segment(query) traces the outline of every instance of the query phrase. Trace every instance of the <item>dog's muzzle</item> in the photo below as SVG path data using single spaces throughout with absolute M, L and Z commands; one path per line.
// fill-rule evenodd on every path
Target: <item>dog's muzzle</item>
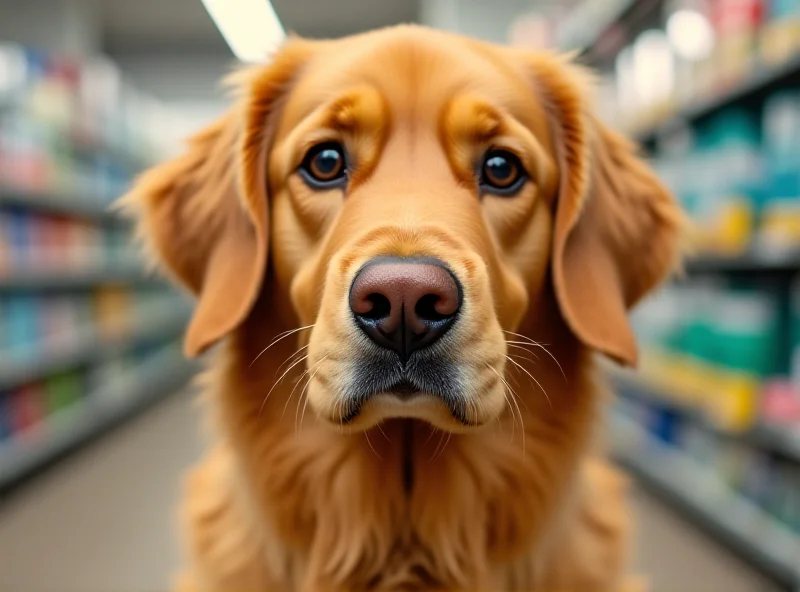
M 448 345 L 442 339 L 457 322 L 463 303 L 463 291 L 460 282 L 443 262 L 432 258 L 377 257 L 367 262 L 356 275 L 350 288 L 349 303 L 355 323 L 370 341 L 359 360 L 347 399 L 350 403 L 344 419 L 345 423 L 357 416 L 364 402 L 373 395 L 384 393 L 406 399 L 419 394 L 433 395 L 443 400 L 456 418 L 466 423 L 463 406 L 456 394 L 459 390 L 456 370 L 452 362 Z

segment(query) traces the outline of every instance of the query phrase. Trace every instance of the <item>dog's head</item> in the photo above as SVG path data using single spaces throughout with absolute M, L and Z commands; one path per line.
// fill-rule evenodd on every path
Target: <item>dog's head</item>
M 636 363 L 636 343 L 626 318 L 628 309 L 659 282 L 674 263 L 679 214 L 672 200 L 627 142 L 602 126 L 588 111 L 585 73 L 559 57 L 503 48 L 417 27 L 399 27 L 336 41 L 290 40 L 269 64 L 241 75 L 241 98 L 226 116 L 195 138 L 186 154 L 146 174 L 132 191 L 132 200 L 143 206 L 143 231 L 168 269 L 199 298 L 186 338 L 187 352 L 197 354 L 242 324 L 262 322 L 250 311 L 265 290 L 278 290 L 291 307 L 273 312 L 298 327 L 314 326 L 308 333 L 308 401 L 318 415 L 333 422 L 368 427 L 387 417 L 418 417 L 450 431 L 493 421 L 505 407 L 506 338 L 543 313 L 542 300 L 555 301 L 562 324 L 582 344 L 626 364 Z

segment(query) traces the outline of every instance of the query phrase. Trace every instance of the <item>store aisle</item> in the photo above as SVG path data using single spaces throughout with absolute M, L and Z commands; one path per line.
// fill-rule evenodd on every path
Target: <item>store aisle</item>
M 133 422 L 55 468 L 12 497 L 0 510 L 0 589 L 30 592 L 138 592 L 164 590 L 180 557 L 176 542 L 174 509 L 178 496 L 180 475 L 202 450 L 198 429 L 198 417 L 190 395 L 183 392 L 162 403 Z M 766 582 L 645 494 L 637 491 L 639 522 L 638 566 L 653 579 L 652 592 L 759 592 L 773 589 Z
M 180 490 L 180 475 L 202 450 L 197 428 L 199 421 L 190 394 L 183 392 L 165 400 L 131 422 L 57 466 L 17 492 L 0 509 L 0 590 L 32 592 L 139 592 L 165 590 L 174 567 L 180 563 L 174 510 Z

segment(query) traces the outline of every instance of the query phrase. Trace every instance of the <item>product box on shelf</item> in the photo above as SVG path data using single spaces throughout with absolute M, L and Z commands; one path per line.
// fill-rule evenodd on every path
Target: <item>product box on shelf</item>
M 130 228 L 117 224 L 101 226 L 91 222 L 60 216 L 37 214 L 18 208 L 0 208 L 0 276 L 17 272 L 62 273 L 69 271 L 113 270 L 118 264 L 127 265 L 139 262 L 138 251 L 131 245 Z
M 724 87 L 736 84 L 751 71 L 758 52 L 760 37 L 760 28 L 766 16 L 766 0 L 713 0 L 711 14 L 712 21 L 716 34 L 717 49 L 715 53 L 715 64 L 720 84 Z
M 760 39 L 761 56 L 766 64 L 780 64 L 793 57 L 800 51 L 800 3 L 795 0 L 769 0 L 767 19 L 763 26 Z
M 751 427 L 762 412 L 761 398 L 765 388 L 778 377 L 788 375 L 789 356 L 785 349 L 783 337 L 787 321 L 781 300 L 768 286 L 760 284 L 732 287 L 719 280 L 666 287 L 658 296 L 643 304 L 634 316 L 634 324 L 643 349 L 642 370 L 645 375 L 677 401 L 694 408 L 722 430 L 740 431 Z
M 35 352 L 38 330 L 38 325 L 36 313 L 36 300 L 28 296 L 13 294 L 3 297 L 4 305 L 0 308 L 5 318 L 4 324 L 5 332 L 3 338 L 4 356 L 9 356 L 5 359 L 26 358 Z
M 773 383 L 765 390 L 761 413 L 772 424 L 788 426 L 796 430 L 800 439 L 800 280 L 796 280 L 792 286 L 789 297 L 790 301 L 787 324 L 789 328 L 790 367 L 787 380 Z
M 765 153 L 767 166 L 764 179 L 764 198 L 762 218 L 758 240 L 760 247 L 766 250 L 780 252 L 798 248 L 800 244 L 800 169 L 797 164 L 800 160 L 800 89 L 778 92 L 765 102 L 763 116 L 763 149 Z
M 755 231 L 763 184 L 765 165 L 761 147 L 760 122 L 757 115 L 741 109 L 727 109 L 700 125 L 690 134 L 682 134 L 666 144 L 658 158 L 653 159 L 653 164 L 661 177 L 679 199 L 692 220 L 690 239 L 692 247 L 698 252 L 731 255 L 741 254 L 751 245 Z
M 12 424 L 14 433 L 24 433 L 37 427 L 47 414 L 46 408 L 45 397 L 41 384 L 31 384 L 18 389 L 10 393 L 12 412 Z
M 51 416 L 63 411 L 79 401 L 82 397 L 85 390 L 85 382 L 83 372 L 78 370 L 71 371 L 58 374 L 45 380 L 43 384 L 47 402 L 47 412 Z

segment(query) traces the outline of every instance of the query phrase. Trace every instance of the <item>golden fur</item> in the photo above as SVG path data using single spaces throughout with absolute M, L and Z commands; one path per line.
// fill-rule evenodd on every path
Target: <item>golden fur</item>
M 598 434 L 604 399 L 595 375 L 594 351 L 634 365 L 637 349 L 625 313 L 669 272 L 675 260 L 680 215 L 671 198 L 624 140 L 602 126 L 588 111 L 588 76 L 561 57 L 506 48 L 406 25 L 335 41 L 290 40 L 270 62 L 238 75 L 239 98 L 229 113 L 192 140 L 186 154 L 143 175 L 125 201 L 140 215 L 140 233 L 164 268 L 199 299 L 185 342 L 191 356 L 224 339 L 211 358 L 204 389 L 214 423 L 215 447 L 189 478 L 183 515 L 190 557 L 178 589 L 197 591 L 519 590 L 555 592 L 639 590 L 639 582 L 627 576 L 629 523 L 623 479 L 601 460 Z M 405 404 L 384 395 L 369 400 L 354 421 L 343 427 L 344 387 L 362 347 L 347 311 L 347 289 L 363 262 L 381 254 L 435 256 L 448 264 L 464 285 L 464 307 L 459 322 L 448 335 L 464 384 L 469 426 L 457 421 L 431 396 Z M 308 148 L 332 138 L 345 145 L 353 163 L 347 190 L 312 191 L 294 172 Z M 489 146 L 515 151 L 531 178 L 513 199 L 477 194 L 474 166 Z

